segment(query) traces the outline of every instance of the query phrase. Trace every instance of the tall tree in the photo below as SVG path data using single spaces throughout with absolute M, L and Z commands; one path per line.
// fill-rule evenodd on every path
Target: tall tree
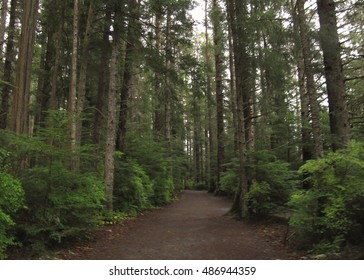
M 241 217 L 245 216 L 247 213 L 247 205 L 245 201 L 245 196 L 248 190 L 248 183 L 246 171 L 246 167 L 247 157 L 246 153 L 247 149 L 246 142 L 246 137 L 244 107 L 247 95 L 250 89 L 249 86 L 250 70 L 247 66 L 249 62 L 248 45 L 248 40 L 246 30 L 247 5 L 246 1 L 227 0 L 227 9 L 232 30 L 234 57 L 236 89 L 236 94 L 238 135 L 239 179 L 239 187 L 237 191 L 233 206 L 231 211 Z
M 73 8 L 73 20 L 72 43 L 71 54 L 70 77 L 70 81 L 68 98 L 67 103 L 67 111 L 70 118 L 70 133 L 71 147 L 73 153 L 76 147 L 76 131 L 77 133 L 76 124 L 76 113 L 77 91 L 77 72 L 78 50 L 79 23 L 79 17 L 80 5 L 79 0 L 75 0 Z M 71 169 L 77 169 L 77 161 L 72 160 Z
M 121 49 L 121 40 L 120 35 L 122 31 L 122 26 L 121 4 L 115 5 L 114 16 L 112 51 L 110 61 L 109 80 L 108 103 L 107 113 L 106 138 L 104 177 L 106 188 L 106 198 L 107 200 L 106 205 L 109 211 L 113 211 L 114 178 L 115 162 L 114 156 L 116 144 L 117 122 L 117 115 L 118 99 L 117 97 L 119 85 L 118 81 L 120 76 L 119 68 Z
M 6 28 L 6 24 L 8 11 L 8 0 L 3 0 L 2 3 L 1 13 L 0 24 L 0 49 L 1 51 L 0 58 L 3 58 L 2 50 L 3 50 L 4 41 Z
M 91 0 L 88 7 L 88 11 L 87 16 L 86 25 L 83 38 L 81 54 L 80 59 L 80 65 L 78 86 L 77 91 L 76 114 L 77 118 L 76 125 L 76 137 L 75 139 L 77 148 L 81 145 L 82 129 L 82 119 L 81 115 L 84 109 L 84 104 L 86 95 L 87 72 L 89 53 L 89 45 L 91 33 L 92 32 L 95 9 L 95 1 Z M 77 159 L 77 164 L 79 164 L 79 159 Z
M 31 79 L 32 61 L 36 28 L 39 4 L 39 0 L 30 0 L 24 2 L 24 10 L 22 20 L 22 25 L 19 48 L 19 52 L 16 71 L 16 76 L 14 96 L 12 101 L 11 114 L 9 125 L 10 130 L 15 132 L 18 134 L 28 134 L 29 122 L 29 118 L 28 114 L 29 108 Z
M 312 131 L 314 143 L 314 154 L 316 158 L 323 157 L 323 140 L 321 127 L 320 120 L 320 108 L 314 78 L 312 62 L 313 56 L 311 50 L 311 45 L 307 27 L 305 10 L 304 8 L 305 0 L 297 0 L 298 21 L 299 25 L 301 43 L 302 51 L 302 55 L 304 63 L 304 71 L 306 79 L 306 85 L 310 108 L 312 127 Z
M 131 96 L 132 89 L 135 72 L 136 63 L 138 50 L 140 50 L 139 44 L 140 30 L 139 22 L 138 22 L 140 15 L 139 7 L 139 3 L 135 0 L 129 0 L 128 3 L 129 11 L 127 35 L 125 55 L 125 60 L 123 72 L 123 81 L 121 89 L 120 101 L 119 118 L 119 129 L 117 141 L 119 150 L 123 151 L 125 147 L 126 126 L 128 115 L 128 103 Z
M 224 55 L 223 32 L 222 27 L 223 17 L 221 9 L 217 0 L 212 0 L 212 7 L 211 18 L 213 25 L 214 56 L 215 58 L 215 83 L 216 105 L 217 138 L 217 187 L 216 185 L 217 191 L 220 185 L 220 175 L 224 170 L 223 166 L 224 162 L 224 149 L 225 143 L 224 134 L 224 104 L 223 81 L 223 66 Z
M 333 151 L 334 150 L 346 148 L 350 139 L 350 130 L 351 130 L 345 94 L 344 78 L 340 44 L 338 34 L 336 13 L 334 0 L 317 0 L 318 11 L 320 26 L 320 42 L 323 53 L 324 60 L 326 84 L 328 97 L 330 124 L 330 130 L 333 137 L 332 144 Z
M 3 77 L 4 82 L 2 86 L 1 98 L 0 113 L 0 128 L 4 130 L 7 126 L 9 111 L 9 102 L 10 94 L 12 87 L 12 66 L 14 62 L 15 58 L 15 50 L 14 46 L 15 30 L 16 16 L 17 0 L 11 0 L 10 14 L 10 18 L 8 28 L 8 36 L 6 45 L 5 58 Z

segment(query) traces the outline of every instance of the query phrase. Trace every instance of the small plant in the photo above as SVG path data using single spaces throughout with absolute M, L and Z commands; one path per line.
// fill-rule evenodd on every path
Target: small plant
M 0 259 L 3 259 L 5 256 L 5 249 L 10 245 L 14 245 L 14 240 L 13 236 L 9 233 L 9 229 L 15 225 L 15 223 L 12 217 L 15 213 L 23 204 L 24 192 L 20 182 L 9 175 L 0 171 Z
M 268 183 L 264 182 L 253 182 L 246 196 L 246 200 L 248 205 L 249 216 L 257 218 L 263 217 L 269 214 L 277 205 L 272 201 L 272 188 Z
M 348 241 L 355 244 L 364 242 L 364 150 L 363 144 L 353 143 L 349 151 L 340 151 L 328 154 L 325 158 L 309 161 L 299 170 L 300 175 L 304 175 L 306 186 L 310 186 L 308 189 L 299 191 L 293 194 L 290 200 L 289 204 L 295 212 L 290 222 L 296 233 L 296 243 L 301 246 L 310 247 L 314 244 L 316 248 L 339 248 Z

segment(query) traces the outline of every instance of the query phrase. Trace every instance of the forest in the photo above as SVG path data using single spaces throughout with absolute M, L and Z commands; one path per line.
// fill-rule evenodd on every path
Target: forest
M 288 223 L 292 233 L 287 239 L 288 246 L 319 253 L 334 254 L 364 245 L 364 2 L 360 0 L 125 0 L 2 0 L 0 14 L 0 259 L 6 259 L 9 250 L 20 250 L 30 258 L 37 258 L 55 246 L 86 239 L 103 225 L 116 223 L 154 208 L 163 207 L 176 199 L 182 190 L 204 190 L 217 196 L 228 196 L 232 203 L 230 214 L 236 218 L 251 222 L 262 221 L 272 216 L 289 216 Z M 198 18 L 192 15 L 197 6 L 200 10 Z

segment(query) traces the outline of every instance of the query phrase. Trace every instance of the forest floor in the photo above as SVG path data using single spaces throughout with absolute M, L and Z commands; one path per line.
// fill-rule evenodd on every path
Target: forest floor
M 282 223 L 273 222 L 257 223 L 246 223 L 242 221 L 238 221 L 226 214 L 230 208 L 231 204 L 229 200 L 199 191 L 184 191 L 176 201 L 166 207 L 150 211 L 136 218 L 119 225 L 106 226 L 95 234 L 93 241 L 81 246 L 77 246 L 58 252 L 57 259 L 105 260 L 156 260 L 160 259 L 173 260 L 204 259 L 208 260 L 249 259 L 300 259 L 303 255 L 298 252 L 294 252 L 283 245 L 284 234 L 287 227 Z

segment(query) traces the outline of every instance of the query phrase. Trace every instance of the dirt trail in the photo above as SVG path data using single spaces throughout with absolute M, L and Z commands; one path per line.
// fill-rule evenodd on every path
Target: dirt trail
M 95 242 L 90 244 L 86 247 L 76 248 L 73 253 L 64 255 L 64 259 L 111 259 L 116 260 L 129 259 L 133 260 L 144 259 L 212 259 L 292 259 L 297 258 L 275 240 L 261 234 L 259 226 L 237 221 L 225 215 L 231 206 L 230 202 L 222 198 L 198 191 L 184 191 L 179 200 L 164 208 L 151 211 L 142 216 L 123 225 L 112 226 L 98 234 Z

